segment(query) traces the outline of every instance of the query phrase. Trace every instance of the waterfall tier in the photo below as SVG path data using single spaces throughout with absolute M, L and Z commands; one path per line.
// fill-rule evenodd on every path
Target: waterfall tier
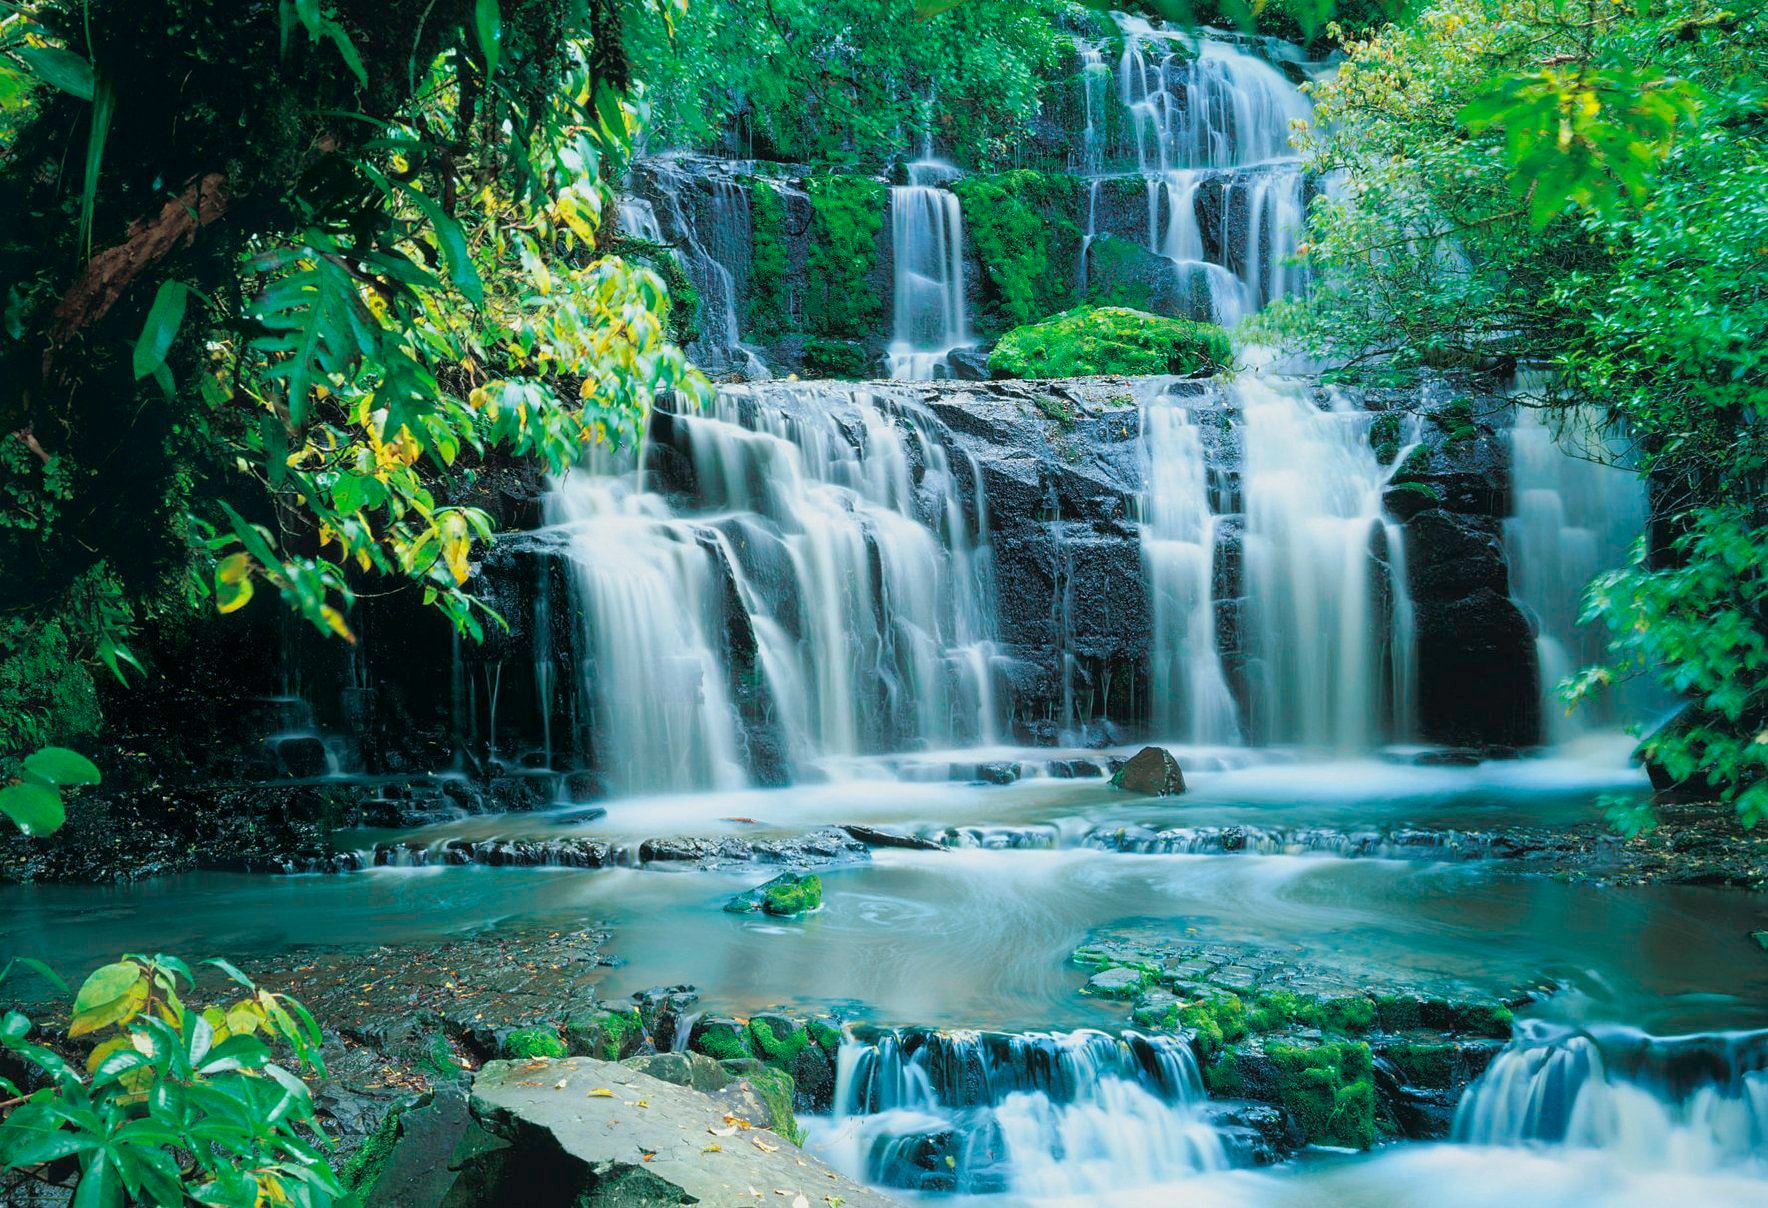
M 848 1040 L 839 1054 L 833 1120 L 818 1123 L 810 1144 L 832 1164 L 870 1183 L 912 1191 L 1093 1197 L 1153 1185 L 1228 1165 L 1221 1139 L 1198 1110 L 1206 1098 L 1190 1045 L 1180 1038 L 1086 1031 L 1042 1034 L 935 1033 L 888 1032 L 869 1042 Z

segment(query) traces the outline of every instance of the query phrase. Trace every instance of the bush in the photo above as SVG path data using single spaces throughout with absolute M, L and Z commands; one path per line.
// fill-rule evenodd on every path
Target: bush
M 1233 353 L 1226 333 L 1216 325 L 1166 317 L 1119 307 L 1079 308 L 1037 324 L 1017 328 L 1004 335 L 989 357 L 990 374 L 997 378 L 1046 378 L 1103 375 L 1190 374 L 1215 371 L 1228 365 Z
M 12 1066 L 26 1069 L 29 1092 L 0 1077 L 0 1091 L 15 1101 L 0 1127 L 0 1169 L 18 1170 L 70 1158 L 78 1160 L 74 1204 L 182 1204 L 335 1203 L 346 1194 L 322 1152 L 330 1145 L 319 1130 L 309 1089 L 300 1078 L 275 1060 L 277 1047 L 291 1051 L 297 1064 L 323 1076 L 320 1030 L 300 1002 L 259 988 L 226 962 L 211 961 L 243 988 L 236 1002 L 199 1008 L 181 998 L 194 982 L 189 966 L 172 956 L 128 957 L 94 971 L 73 1001 L 67 1046 L 92 1044 L 83 1058 L 30 1039 L 36 1025 L 17 1010 L 7 1012 L 0 1040 Z M 44 966 L 28 962 L 35 971 L 59 982 Z
M 806 185 L 812 211 L 807 269 L 808 281 L 806 308 L 810 328 L 819 335 L 840 338 L 861 338 L 877 330 L 883 319 L 883 302 L 869 280 L 877 264 L 879 240 L 884 223 L 887 189 L 881 182 L 862 176 L 829 175 L 814 178 Z
M 839 340 L 812 337 L 803 345 L 802 364 L 805 377 L 862 380 L 875 376 L 875 361 L 857 341 Z

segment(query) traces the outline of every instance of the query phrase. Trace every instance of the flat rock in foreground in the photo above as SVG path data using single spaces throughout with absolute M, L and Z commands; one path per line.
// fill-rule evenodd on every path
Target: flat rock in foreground
M 620 1065 L 588 1058 L 500 1062 L 486 1064 L 474 1079 L 471 1110 L 484 1135 L 479 1153 L 464 1160 L 463 1181 L 492 1196 L 516 1195 L 535 1208 L 554 1203 L 631 1208 L 641 1205 L 801 1205 L 824 1208 L 833 1201 L 849 1208 L 891 1208 L 895 1202 L 841 1175 L 763 1126 L 744 1127 L 714 1098 Z

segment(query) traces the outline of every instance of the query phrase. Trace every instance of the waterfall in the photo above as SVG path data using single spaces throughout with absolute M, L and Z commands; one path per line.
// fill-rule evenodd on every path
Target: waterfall
M 724 387 L 704 413 L 659 415 L 657 441 L 667 444 L 688 481 L 670 481 L 668 494 L 642 489 L 634 465 L 580 467 L 553 486 L 549 515 L 575 564 L 585 654 L 580 682 L 593 706 L 584 745 L 613 787 L 626 792 L 728 787 L 753 779 L 756 743 L 776 734 L 788 769 L 802 770 L 870 753 L 998 741 L 992 555 L 986 536 L 987 502 L 979 471 L 912 395 L 819 384 Z
M 1299 91 L 1276 68 L 1224 42 L 1155 30 L 1146 19 L 1116 14 L 1125 42 L 1117 73 L 1117 96 L 1134 139 L 1134 159 L 1148 190 L 1148 248 L 1169 260 L 1193 315 L 1230 325 L 1268 302 L 1305 288 L 1305 272 L 1292 264 L 1304 219 L 1304 170 L 1289 142 L 1292 124 L 1308 120 L 1311 110 Z
M 888 351 L 890 377 L 924 381 L 946 374 L 950 353 L 972 343 L 967 330 L 961 206 L 954 192 L 927 181 L 949 181 L 955 170 L 936 161 L 924 160 L 909 165 L 910 184 L 891 188 L 891 218 L 893 261 L 893 339 Z
M 1531 1020 L 1520 1025 L 1518 1036 L 1463 1097 L 1456 1114 L 1453 1137 L 1460 1142 L 1489 1145 L 1542 1145 L 1601 1150 L 1614 1162 L 1627 1167 L 1705 1172 L 1738 1166 L 1768 1167 L 1768 1032 L 1705 1034 L 1660 1038 L 1622 1027 L 1582 1033 Z
M 752 379 L 765 380 L 771 376 L 759 357 L 743 343 L 738 299 L 747 283 L 753 243 L 753 223 L 748 188 L 721 172 L 699 172 L 669 156 L 646 161 L 645 172 L 667 209 L 685 270 L 702 298 L 698 314 L 700 334 L 689 350 L 697 364 L 712 371 L 735 370 Z M 653 211 L 651 227 L 658 228 Z
M 1259 740 L 1350 750 L 1366 749 L 1403 728 L 1410 640 L 1409 614 L 1400 533 L 1382 520 L 1381 492 L 1393 469 L 1380 465 L 1368 437 L 1373 416 L 1329 391 L 1330 409 L 1318 407 L 1302 382 L 1243 374 L 1229 386 L 1244 423 L 1242 485 L 1245 504 L 1244 556 L 1250 648 L 1259 661 L 1260 681 L 1254 693 L 1253 728 Z M 1384 728 L 1383 719 L 1399 714 L 1399 724 Z
M 1221 1139 L 1199 1111 L 1206 1098 L 1189 1045 L 1183 1038 L 1090 1032 L 1015 1034 L 907 1031 L 884 1033 L 871 1042 L 848 1039 L 839 1054 L 832 1121 L 812 1123 L 812 1146 L 834 1165 L 870 1183 L 909 1191 L 1091 1197 L 1146 1187 L 1228 1166 Z
M 1209 506 L 1202 436 L 1189 414 L 1158 385 L 1141 406 L 1141 426 L 1146 489 L 1140 546 L 1151 595 L 1152 649 L 1150 659 L 1151 720 L 1154 734 L 1196 744 L 1236 743 L 1240 733 L 1235 704 L 1225 680 L 1217 647 L 1213 591 L 1216 519 Z
M 1618 721 L 1649 702 L 1612 699 L 1622 688 L 1610 689 L 1611 699 L 1590 702 L 1571 714 L 1557 696 L 1558 682 L 1604 655 L 1605 635 L 1600 624 L 1581 625 L 1578 620 L 1584 590 L 1598 573 L 1625 564 L 1631 546 L 1644 531 L 1649 517 L 1645 478 L 1620 462 L 1618 439 L 1601 417 L 1587 407 L 1552 411 L 1540 406 L 1520 406 L 1509 434 L 1512 506 L 1503 528 L 1513 598 L 1534 626 L 1540 671 L 1543 717 L 1547 720 L 1549 741 L 1560 742 L 1580 735 L 1589 721 Z

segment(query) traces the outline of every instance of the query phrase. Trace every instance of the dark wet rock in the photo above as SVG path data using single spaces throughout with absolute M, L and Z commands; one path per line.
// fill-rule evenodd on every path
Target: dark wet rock
M 858 824 L 843 824 L 840 828 L 868 848 L 885 847 L 921 850 L 944 850 L 944 845 L 926 838 Z
M 430 1094 L 412 1106 L 388 1114 L 381 1127 L 362 1144 L 340 1173 L 362 1202 L 390 1208 L 429 1208 L 444 1201 L 457 1179 L 450 1162 L 471 1121 L 465 1081 L 444 1081 Z
M 1083 992 L 1097 997 L 1118 998 L 1132 998 L 1138 996 L 1149 979 L 1149 975 L 1141 970 L 1128 967 L 1114 967 L 1102 971 L 1090 977 Z
M 331 757 L 322 739 L 316 736 L 295 736 L 279 740 L 276 744 L 276 756 L 285 775 L 298 779 L 313 779 L 325 776 L 331 769 Z
M 1273 1165 L 1288 1158 L 1299 1147 L 1300 1141 L 1293 1132 L 1289 1120 L 1279 1108 L 1267 1104 L 1228 1101 L 1211 1103 L 1205 1116 L 1218 1131 L 1231 1165 L 1238 1167 Z
M 476 1076 L 470 1108 L 481 1136 L 461 1163 L 460 1184 L 474 1199 L 459 1198 L 461 1204 L 494 1202 L 642 1204 L 731 1204 L 748 1198 L 748 1188 L 765 1188 L 788 1204 L 798 1195 L 818 1204 L 832 1194 L 855 1208 L 877 1208 L 892 1201 L 837 1174 L 779 1137 L 762 1146 L 724 1121 L 731 1112 L 726 1102 L 625 1066 L 583 1058 L 537 1063 L 491 1063 Z
M 733 837 L 705 838 L 659 838 L 646 840 L 639 845 L 638 856 L 640 863 L 695 864 L 703 868 L 716 868 L 747 864 L 782 864 L 798 867 L 817 867 L 867 858 L 867 848 L 844 829 L 829 826 L 794 838 L 752 840 Z
M 1062 759 L 1050 761 L 1047 767 L 1049 776 L 1056 779 L 1093 779 L 1104 775 L 1101 769 L 1095 762 L 1085 759 Z
M 601 1008 L 577 1014 L 566 1020 L 561 1030 L 564 1042 L 570 1054 L 576 1056 L 589 1056 L 604 1060 L 620 1060 L 635 1055 L 645 1043 L 647 1038 L 644 1023 L 636 1006 L 620 1008 Z
M 979 764 L 976 770 L 976 778 L 984 782 L 999 785 L 1012 784 L 1020 778 L 1021 766 L 1017 762 L 1007 761 L 998 761 Z
M 1184 793 L 1186 788 L 1182 772 L 1176 759 L 1163 748 L 1149 746 L 1144 748 L 1122 765 L 1112 776 L 1112 785 L 1130 792 L 1150 796 L 1172 796 Z

